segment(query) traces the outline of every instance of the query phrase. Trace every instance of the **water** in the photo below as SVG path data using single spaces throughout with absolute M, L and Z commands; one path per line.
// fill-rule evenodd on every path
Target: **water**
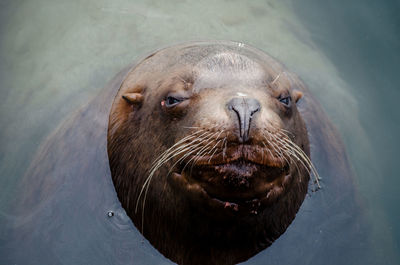
M 0 5 L 0 91 L 3 99 L 0 104 L 0 175 L 0 264 L 12 262 L 10 257 L 19 254 L 26 257 L 17 260 L 22 263 L 40 264 L 50 260 L 62 264 L 74 264 L 74 257 L 79 257 L 89 264 L 113 263 L 112 256 L 99 255 L 99 249 L 90 249 L 90 238 L 101 237 L 107 247 L 108 241 L 126 239 L 126 243 L 115 243 L 110 252 L 120 249 L 120 256 L 136 248 L 135 258 L 143 263 L 167 263 L 146 241 L 131 242 L 130 238 L 142 238 L 116 205 L 117 201 L 107 201 L 109 208 L 103 214 L 117 229 L 108 231 L 103 224 L 93 224 L 103 228 L 101 235 L 94 229 L 80 231 L 86 237 L 74 238 L 77 247 L 59 251 L 67 246 L 56 240 L 43 243 L 42 248 L 53 245 L 53 252 L 45 257 L 35 256 L 35 249 L 17 249 L 24 243 L 15 241 L 9 232 L 17 221 L 9 204 L 17 197 L 19 181 L 42 140 L 69 114 L 97 94 L 114 75 L 137 58 L 155 49 L 182 41 L 204 39 L 224 39 L 241 41 L 263 49 L 286 64 L 288 68 L 301 76 L 310 87 L 342 134 L 353 166 L 356 172 L 358 190 L 364 202 L 364 210 L 372 223 L 374 239 L 373 248 L 377 256 L 386 258 L 384 264 L 398 264 L 400 247 L 400 213 L 397 209 L 400 183 L 395 166 L 399 146 L 400 117 L 396 104 L 399 95 L 397 70 L 400 62 L 400 19 L 397 15 L 400 5 L 397 1 L 355 1 L 351 3 L 336 1 L 248 1 L 149 1 L 52 1 L 48 0 L 26 1 L 10 1 L 2 0 Z M 52 220 L 53 225 L 66 226 L 72 231 L 91 220 L 90 212 L 82 211 L 85 206 L 76 207 L 65 208 L 64 219 Z M 271 256 L 261 252 L 249 263 L 260 264 Z M 109 210 L 117 209 L 112 217 L 106 217 Z M 119 261 L 124 264 L 122 256 Z
M 296 9 L 304 24 L 309 30 L 312 39 L 324 52 L 339 70 L 339 75 L 349 84 L 351 95 L 356 99 L 359 116 L 359 122 L 364 130 L 371 149 L 366 154 L 366 147 L 356 142 L 357 137 L 354 133 L 353 126 L 341 127 L 353 165 L 358 173 L 359 189 L 368 205 L 366 209 L 371 217 L 378 223 L 378 227 L 385 227 L 393 238 L 392 243 L 398 254 L 400 245 L 400 214 L 398 210 L 399 192 L 399 182 L 396 164 L 397 158 L 396 152 L 400 146 L 398 137 L 400 130 L 400 113 L 397 107 L 397 99 L 400 94 L 399 85 L 400 77 L 397 70 L 400 62 L 400 18 L 395 11 L 400 9 L 400 1 L 353 1 L 349 3 L 338 4 L 337 1 L 326 1 L 322 4 L 312 0 L 296 4 Z M 385 252 L 384 246 L 380 251 Z M 316 26 L 315 21 L 320 22 Z

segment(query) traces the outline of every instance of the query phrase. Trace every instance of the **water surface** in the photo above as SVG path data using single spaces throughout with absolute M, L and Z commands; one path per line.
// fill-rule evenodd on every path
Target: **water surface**
M 400 30 L 399 5 L 397 1 L 356 1 L 348 2 L 307 0 L 299 1 L 169 1 L 63 1 L 59 0 L 5 1 L 0 2 L 0 90 L 2 97 L 0 104 L 0 190 L 0 264 L 9 263 L 17 253 L 27 257 L 19 260 L 23 263 L 39 264 L 55 259 L 61 264 L 74 264 L 74 256 L 80 257 L 89 264 L 113 263 L 112 258 L 98 254 L 100 250 L 89 248 L 91 232 L 82 231 L 86 238 L 76 238 L 77 247 L 62 251 L 55 249 L 53 256 L 33 259 L 36 249 L 18 249 L 19 243 L 11 237 L 13 228 L 31 220 L 16 218 L 10 206 L 22 191 L 18 189 L 18 185 L 36 150 L 45 137 L 59 125 L 63 119 L 98 93 L 115 74 L 138 58 L 155 49 L 188 40 L 220 39 L 235 40 L 250 44 L 268 52 L 302 77 L 316 96 L 343 136 L 356 176 L 356 181 L 366 214 L 372 225 L 374 244 L 370 247 L 385 264 L 399 264 L 400 214 L 398 208 L 400 185 L 396 165 L 400 119 L 396 104 L 399 97 Z M 140 239 L 135 244 L 119 246 L 126 248 L 120 253 L 127 253 L 132 248 L 137 249 L 135 257 L 142 261 L 168 263 L 159 253 L 141 241 L 141 236 L 123 214 L 116 213 L 117 223 L 128 231 L 126 236 Z M 77 216 L 71 221 L 59 220 L 52 223 L 69 226 L 71 230 L 90 221 L 90 214 L 72 210 L 68 210 Z M 263 264 L 273 250 L 250 259 L 250 263 Z M 106 236 L 118 238 L 115 234 L 101 234 L 106 243 Z M 59 248 L 67 247 L 59 242 Z

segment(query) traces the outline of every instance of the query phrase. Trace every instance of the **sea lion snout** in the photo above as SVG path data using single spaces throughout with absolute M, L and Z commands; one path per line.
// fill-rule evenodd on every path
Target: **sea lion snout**
M 239 134 L 238 137 L 240 143 L 247 142 L 249 139 L 250 127 L 251 121 L 253 117 L 256 113 L 260 111 L 261 107 L 259 101 L 253 98 L 237 97 L 238 98 L 233 98 L 228 102 L 227 107 L 229 111 L 234 112 L 237 119 L 237 123 L 239 130 L 238 129 Z

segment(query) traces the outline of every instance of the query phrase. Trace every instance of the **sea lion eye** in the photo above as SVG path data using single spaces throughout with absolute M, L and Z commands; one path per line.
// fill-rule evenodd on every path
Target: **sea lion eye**
M 177 105 L 185 99 L 173 97 L 172 96 L 168 96 L 164 101 L 165 107 L 172 107 Z
M 278 98 L 281 103 L 288 107 L 290 106 L 291 100 L 290 96 L 282 96 Z

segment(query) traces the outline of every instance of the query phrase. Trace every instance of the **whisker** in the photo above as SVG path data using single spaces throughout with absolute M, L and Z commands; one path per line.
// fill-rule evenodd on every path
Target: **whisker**
M 195 155 L 188 161 L 183 169 L 184 170 L 188 164 L 192 161 L 195 161 L 196 157 L 197 159 L 196 161 L 201 158 L 199 157 L 204 153 L 203 150 L 205 149 L 207 151 L 210 149 L 206 149 L 211 142 L 212 144 L 212 141 L 209 141 L 211 138 L 215 136 L 218 132 L 217 132 L 211 136 L 207 139 L 208 143 L 204 145 L 202 149 L 198 151 L 199 152 Z
M 195 132 L 190 135 L 185 137 L 176 143 L 165 151 L 156 159 L 151 168 L 149 175 L 142 186 L 142 187 L 137 200 L 135 209 L 135 213 L 137 213 L 139 202 L 141 197 L 144 192 L 142 207 L 142 233 L 144 230 L 144 217 L 145 205 L 149 187 L 150 187 L 150 183 L 153 177 L 155 172 L 164 164 L 174 157 L 182 153 L 182 149 L 187 149 L 191 143 L 183 143 L 189 140 L 195 138 L 192 142 L 200 141 L 200 143 L 205 139 L 209 138 L 213 134 L 207 131 L 203 133 L 199 136 L 195 136 L 205 130 L 200 130 Z
M 207 152 L 210 151 L 210 148 L 207 148 L 203 150 L 201 152 L 201 150 L 190 160 L 192 161 L 188 161 L 187 165 L 188 164 L 191 162 L 192 162 L 190 170 L 190 175 L 191 175 L 193 168 L 193 167 L 201 157 L 202 156 Z
M 223 147 L 224 145 L 224 147 L 222 151 L 223 153 L 223 159 L 225 162 L 225 156 L 227 148 L 227 138 L 225 135 L 224 142 Z
M 278 157 L 285 160 L 288 164 L 289 163 L 286 158 L 285 158 L 280 150 L 279 146 L 277 146 L 274 142 L 272 138 L 272 134 L 268 133 L 269 138 L 270 136 L 271 141 L 268 141 L 268 140 L 264 135 L 264 137 L 267 141 L 269 145 L 271 146 Z M 276 157 L 275 155 L 272 157 Z
M 221 139 L 216 142 L 216 143 L 207 154 L 209 154 L 215 147 L 215 150 L 208 161 L 209 162 L 210 162 L 212 157 L 213 157 L 214 154 L 217 149 L 216 147 L 221 141 Z M 216 140 L 219 139 L 220 136 L 224 131 L 225 130 L 221 130 L 221 131 L 216 138 Z
M 210 151 L 208 154 L 212 151 L 213 148 L 214 150 L 214 151 L 208 161 L 210 163 L 211 160 L 215 153 L 218 149 L 216 146 L 217 146 L 217 144 L 222 140 L 219 140 Z
M 285 134 L 279 133 L 278 134 L 283 137 L 280 139 L 282 140 L 292 147 L 291 149 L 296 152 L 309 167 L 309 171 L 311 171 L 314 176 L 314 181 L 317 185 L 318 190 L 320 188 L 321 188 L 319 181 L 320 178 L 318 173 L 315 167 L 308 156 L 307 156 L 301 148 L 297 145 L 288 137 Z
M 176 149 L 183 148 L 180 146 L 178 146 L 188 140 L 195 138 L 198 133 L 202 132 L 203 131 L 198 131 L 186 137 L 185 137 L 176 143 L 161 154 L 155 161 L 150 169 L 150 171 L 149 176 L 148 176 L 143 184 L 137 200 L 135 209 L 135 213 L 137 213 L 138 205 L 141 197 L 147 185 L 149 185 L 151 178 L 161 165 L 165 163 L 175 156 L 170 157 L 173 152 L 175 147 Z M 206 135 L 204 138 L 208 135 L 206 134 L 212 134 L 209 132 L 205 132 L 199 136 L 197 136 L 196 140 L 204 135 Z
M 173 169 L 177 164 L 181 162 L 187 157 L 195 152 L 199 151 L 202 147 L 203 146 L 193 147 L 192 145 L 188 145 L 190 146 L 186 149 L 184 150 L 186 151 L 190 149 L 192 149 L 192 150 L 188 152 L 176 161 L 170 169 L 170 172 L 169 170 L 168 175 L 170 174 Z M 200 143 L 196 144 L 198 145 L 202 144 Z
M 285 143 L 281 141 L 281 139 L 271 134 L 271 137 L 273 137 L 275 141 L 276 141 L 282 145 L 282 147 L 280 148 L 283 152 L 289 156 L 289 158 L 289 160 L 291 156 L 290 155 L 293 153 L 289 153 L 289 154 L 287 153 L 291 151 L 291 150 L 289 146 Z M 286 161 L 288 163 L 289 163 L 287 159 Z

